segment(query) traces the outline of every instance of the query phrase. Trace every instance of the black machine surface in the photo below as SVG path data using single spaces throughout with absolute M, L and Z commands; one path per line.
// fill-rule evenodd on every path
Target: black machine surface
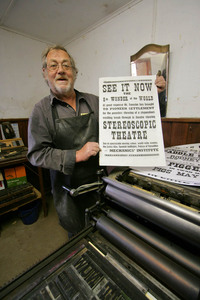
M 27 299 L 31 300 L 48 299 L 148 299 L 180 299 L 193 300 L 200 299 L 200 199 L 199 188 L 191 188 L 166 183 L 138 175 L 129 170 L 116 170 L 107 177 L 104 177 L 96 184 L 71 192 L 75 195 L 86 191 L 98 193 L 100 201 L 93 207 L 87 209 L 86 214 L 87 227 L 61 248 L 1 289 L 0 294 L 0 299 Z

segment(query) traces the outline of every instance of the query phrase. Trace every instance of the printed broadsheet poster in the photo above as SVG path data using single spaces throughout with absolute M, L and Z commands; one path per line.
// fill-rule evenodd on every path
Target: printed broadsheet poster
M 148 167 L 157 166 L 165 166 L 166 164 L 162 132 L 161 121 L 159 106 L 157 89 L 155 85 L 156 76 L 131 76 L 127 77 L 118 77 L 100 78 L 99 83 L 100 112 L 99 113 L 99 142 L 101 150 L 100 153 L 100 165 L 105 166 L 144 166 Z
M 186 185 L 196 186 L 200 186 L 200 143 L 192 144 L 176 146 L 165 148 L 166 160 L 167 164 L 166 167 L 139 168 L 135 170 L 135 169 L 131 170 L 135 173 L 162 180 L 174 183 Z

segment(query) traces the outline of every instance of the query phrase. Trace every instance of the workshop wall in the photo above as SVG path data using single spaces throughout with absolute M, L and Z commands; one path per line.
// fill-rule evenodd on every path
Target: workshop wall
M 188 0 L 143 0 L 111 19 L 94 30 L 65 46 L 72 53 L 80 70 L 77 81 L 77 87 L 81 90 L 89 90 L 94 93 L 98 93 L 98 81 L 99 77 L 117 76 L 130 76 L 130 56 L 138 52 L 144 46 L 151 43 L 163 45 L 170 44 L 169 83 L 167 117 L 199 117 L 200 107 L 200 61 L 199 56 L 200 40 L 197 36 L 200 31 L 200 0 Z
M 42 75 L 41 58 L 41 54 L 46 46 L 46 43 L 39 42 L 5 30 L 0 29 L 0 81 L 1 85 L 0 92 L 0 118 L 4 119 L 7 118 L 25 118 L 29 116 L 34 104 L 40 100 L 43 97 L 49 93 L 49 89 L 44 80 Z

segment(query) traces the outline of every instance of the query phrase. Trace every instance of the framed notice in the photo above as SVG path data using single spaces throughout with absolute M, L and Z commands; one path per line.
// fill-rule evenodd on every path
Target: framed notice
M 105 166 L 135 166 L 141 167 L 146 166 L 150 167 L 155 166 L 166 166 L 164 147 L 157 89 L 155 85 L 156 76 L 130 76 L 128 77 L 118 77 L 100 78 L 99 83 L 99 142 L 101 150 L 100 153 L 100 165 Z

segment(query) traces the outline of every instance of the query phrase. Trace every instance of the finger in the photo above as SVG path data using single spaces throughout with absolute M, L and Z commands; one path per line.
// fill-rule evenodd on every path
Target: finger
M 91 154 L 92 156 L 96 156 L 98 152 L 99 151 L 93 150 Z

